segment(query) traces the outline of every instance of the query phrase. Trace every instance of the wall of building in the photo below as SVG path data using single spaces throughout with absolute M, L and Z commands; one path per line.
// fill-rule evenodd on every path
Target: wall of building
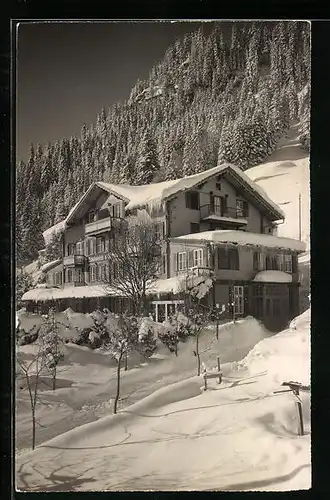
M 187 208 L 186 203 L 185 193 L 179 193 L 177 197 L 168 203 L 169 209 L 170 237 L 173 237 L 191 233 L 190 223 L 200 223 L 200 231 L 206 231 L 210 229 L 210 221 L 200 221 L 200 211 Z M 227 197 L 227 204 L 228 208 L 236 209 L 236 199 L 247 201 L 244 196 L 238 195 L 235 188 L 224 178 L 218 181 L 216 177 L 207 181 L 203 186 L 198 189 L 200 200 L 200 207 L 210 204 L 210 192 L 217 196 Z M 262 217 L 256 205 L 252 204 L 248 201 L 249 210 L 248 223 L 245 229 L 250 232 L 260 233 L 262 227 L 271 226 L 270 222 L 264 218 L 262 223 Z M 221 184 L 221 190 L 217 190 L 216 183 Z
M 67 248 L 68 244 L 75 243 L 81 240 L 84 240 L 85 236 L 85 228 L 83 223 L 78 224 L 77 222 L 77 224 L 70 226 L 66 229 L 64 233 L 64 237 L 65 255 L 67 255 Z

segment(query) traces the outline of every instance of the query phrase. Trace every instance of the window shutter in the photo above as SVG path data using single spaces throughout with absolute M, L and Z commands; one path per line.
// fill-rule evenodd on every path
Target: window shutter
M 266 270 L 270 270 L 272 269 L 271 264 L 271 257 L 270 255 L 266 255 Z
M 258 271 L 259 267 L 259 252 L 253 252 L 253 270 Z
M 91 248 L 91 253 L 94 254 L 96 253 L 96 237 L 92 237 L 94 238 L 91 238 L 90 242 Z
M 109 240 L 107 237 L 105 240 L 105 252 L 109 252 Z
M 203 250 L 202 248 L 202 259 L 203 267 L 208 267 L 208 248 L 204 248 Z
M 214 211 L 214 196 L 212 193 L 210 196 L 210 212 L 213 213 Z
M 247 201 L 243 201 L 243 215 L 244 217 L 248 217 L 249 213 L 249 205 Z
M 192 250 L 191 249 L 188 253 L 188 260 L 187 267 L 190 268 L 194 266 L 194 251 Z
M 218 269 L 228 269 L 228 256 L 227 249 L 223 247 L 218 247 Z
M 185 200 L 186 208 L 190 208 L 190 199 L 189 192 L 186 192 L 185 195 Z
M 177 272 L 178 270 L 178 253 L 174 253 L 176 254 L 173 254 L 173 268 L 174 272 Z

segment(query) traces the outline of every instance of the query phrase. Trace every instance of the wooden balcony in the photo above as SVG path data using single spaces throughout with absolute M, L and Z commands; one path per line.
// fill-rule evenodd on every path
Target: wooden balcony
M 64 256 L 63 261 L 63 265 L 66 266 L 81 266 L 85 264 L 86 258 L 84 255 L 73 254 L 73 255 Z
M 89 236 L 101 233 L 105 231 L 109 231 L 111 228 L 111 217 L 106 217 L 106 218 L 98 220 L 85 224 L 85 234 Z
M 209 220 L 222 221 L 230 224 L 239 225 L 247 225 L 247 220 L 246 216 L 242 212 L 242 211 L 235 208 L 228 207 L 225 209 L 221 209 L 223 208 L 217 206 L 213 206 L 209 204 L 200 206 L 200 220 L 205 221 Z

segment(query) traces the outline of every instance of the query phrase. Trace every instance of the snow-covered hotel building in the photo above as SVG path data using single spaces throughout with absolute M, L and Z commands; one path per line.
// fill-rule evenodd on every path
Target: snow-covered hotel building
M 115 185 L 102 182 L 93 183 L 70 212 L 65 220 L 44 232 L 46 244 L 55 231 L 62 231 L 63 255 L 60 260 L 47 264 L 43 269 L 47 276 L 46 285 L 29 291 L 23 297 L 28 309 L 45 308 L 54 305 L 61 310 L 71 307 L 76 311 L 87 312 L 103 306 L 116 311 L 130 307 L 126 299 L 109 293 L 102 284 L 105 274 L 111 276 L 110 262 L 112 233 L 115 229 L 114 220 L 135 214 L 137 210 L 146 210 L 152 218 L 159 223 L 159 234 L 163 241 L 163 265 L 158 279 L 149 290 L 151 307 L 157 320 L 162 322 L 175 305 L 181 281 L 190 273 L 202 276 L 214 275 L 214 283 L 206 299 L 210 305 L 223 305 L 234 304 L 235 315 L 254 315 L 272 329 L 282 329 L 290 319 L 299 313 L 299 277 L 297 267 L 298 254 L 306 249 L 303 242 L 277 236 L 277 225 L 284 221 L 284 212 L 241 169 L 229 164 L 225 164 L 185 178 L 141 186 Z

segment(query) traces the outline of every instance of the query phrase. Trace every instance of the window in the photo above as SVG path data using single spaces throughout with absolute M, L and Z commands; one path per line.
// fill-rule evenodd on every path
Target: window
M 96 266 L 94 265 L 90 267 L 90 280 L 91 282 L 95 282 L 96 280 Z
M 200 229 L 200 227 L 199 223 L 190 223 L 190 233 L 199 233 Z
M 195 249 L 193 252 L 193 266 L 196 267 L 202 267 L 203 263 L 203 250 L 201 249 Z
M 266 255 L 266 270 L 278 270 L 279 266 L 278 257 L 277 255 L 273 255 L 270 254 Z
M 106 265 L 104 264 L 99 264 L 97 268 L 97 281 L 105 281 L 107 277 L 106 270 Z
M 214 196 L 214 213 L 217 214 L 221 215 L 222 213 L 222 204 L 221 202 L 222 198 L 218 196 Z
M 186 193 L 186 208 L 197 210 L 199 210 L 200 206 L 199 199 L 199 193 L 194 191 L 192 191 Z
M 155 225 L 155 233 L 157 240 L 162 240 L 164 237 L 164 222 L 156 222 Z
M 222 183 L 218 182 L 216 184 L 216 190 L 221 191 L 221 184 Z
M 235 315 L 239 315 L 244 314 L 244 287 L 242 286 L 234 286 L 234 313 Z
M 120 218 L 121 216 L 121 204 L 120 202 L 118 203 L 113 204 L 110 210 L 111 210 L 111 213 L 114 218 Z
M 256 252 L 253 252 L 253 270 L 258 271 L 260 271 L 264 269 L 264 254 L 258 251 L 254 251 Z
M 70 283 L 74 281 L 74 270 L 72 269 L 68 269 L 67 272 L 67 282 L 69 282 Z
M 76 277 L 75 281 L 79 283 L 83 283 L 84 281 L 84 274 L 82 270 L 83 269 L 77 269 L 75 275 L 76 273 Z
M 245 200 L 237 199 L 236 202 L 236 211 L 237 217 L 248 217 L 248 211 L 249 207 L 247 202 Z
M 187 256 L 186 252 L 181 252 L 177 254 L 178 260 L 178 271 L 182 271 L 186 269 L 187 269 Z
M 103 253 L 105 250 L 105 241 L 103 237 L 99 237 L 97 238 L 96 239 L 96 253 Z
M 56 286 L 61 285 L 62 285 L 62 273 L 60 272 L 56 272 L 54 275 L 54 283 Z
M 83 243 L 84 242 L 80 241 L 76 243 L 76 254 L 78 255 L 82 255 L 84 254 L 83 247 Z
M 73 243 L 69 243 L 71 244 L 68 244 L 67 249 L 67 254 L 68 256 L 73 255 L 74 255 L 75 251 L 75 245 Z
M 284 259 L 284 271 L 288 273 L 292 273 L 292 256 L 289 254 L 285 254 Z
M 218 247 L 218 269 L 224 269 L 239 270 L 239 256 L 238 249 L 236 248 L 229 248 L 229 249 L 222 247 Z
M 283 271 L 284 271 L 285 267 L 284 264 L 284 255 L 282 254 L 278 254 L 277 256 L 278 266 L 278 270 Z

